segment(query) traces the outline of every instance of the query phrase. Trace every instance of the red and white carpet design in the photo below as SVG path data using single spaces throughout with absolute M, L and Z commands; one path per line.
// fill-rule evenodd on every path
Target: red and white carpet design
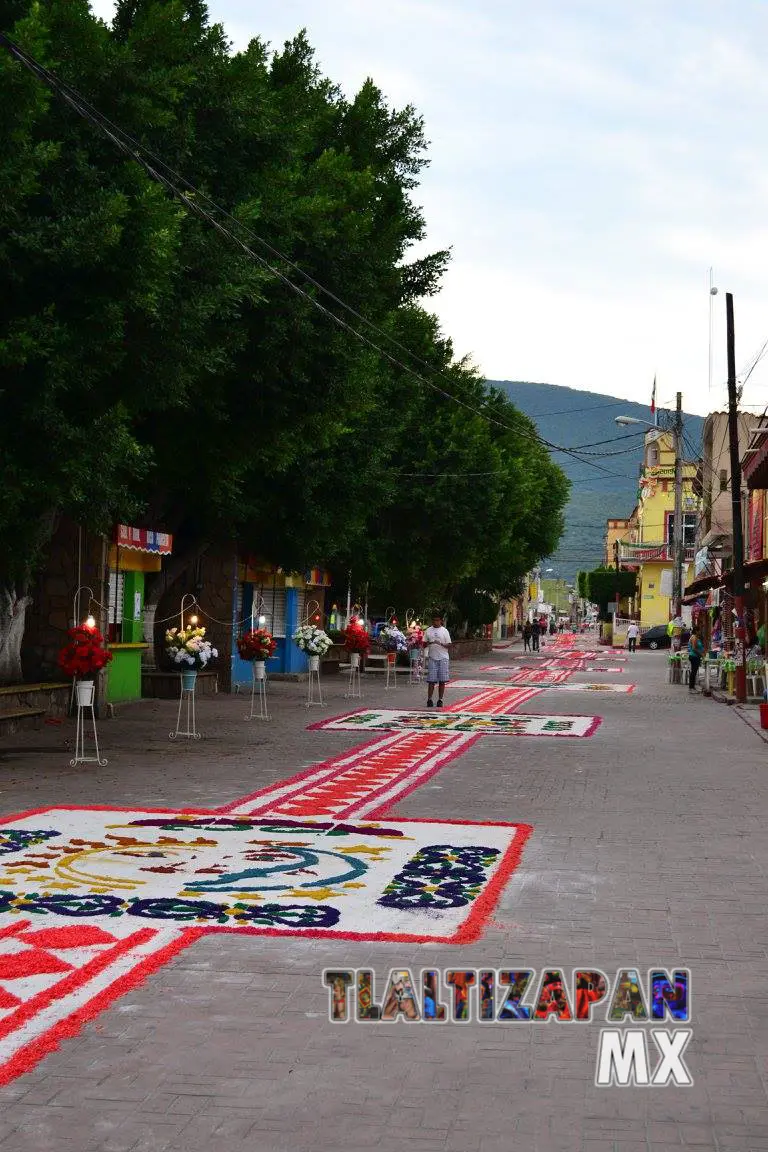
M 387 818 L 392 807 L 472 746 L 481 737 L 473 731 L 426 731 L 389 733 L 214 811 L 99 808 L 43 808 L 0 820 L 0 1084 L 24 1072 L 67 1037 L 183 949 L 210 932 L 412 942 L 469 943 L 478 938 L 520 856 L 532 828 L 519 823 Z M 470 706 L 475 720 L 503 724 L 506 712 L 538 694 L 538 689 L 485 686 L 437 715 L 461 725 L 463 710 Z M 517 716 L 514 722 L 539 723 L 549 718 Z

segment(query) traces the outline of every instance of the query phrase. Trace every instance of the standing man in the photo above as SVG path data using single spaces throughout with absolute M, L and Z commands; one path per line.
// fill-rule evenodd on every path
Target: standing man
M 539 651 L 540 649 L 539 643 L 540 631 L 540 626 L 538 618 L 534 617 L 534 618 L 531 624 L 531 643 L 532 651 Z
M 627 636 L 628 648 L 630 652 L 635 652 L 636 648 L 637 640 L 639 636 L 640 629 L 635 621 L 631 621 L 627 629 Z
M 433 707 L 433 699 L 435 684 L 439 685 L 437 707 L 443 707 L 445 686 L 449 679 L 449 654 L 448 650 L 452 642 L 450 634 L 444 626 L 442 613 L 436 610 L 433 614 L 432 624 L 425 632 L 425 642 L 427 646 L 428 666 L 428 691 L 427 708 Z

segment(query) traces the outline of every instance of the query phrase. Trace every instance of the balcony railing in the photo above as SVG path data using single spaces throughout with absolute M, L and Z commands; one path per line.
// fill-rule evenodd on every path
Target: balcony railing
M 665 542 L 646 542 L 639 544 L 632 544 L 621 541 L 619 549 L 619 555 L 620 561 L 630 564 L 638 564 L 650 561 L 667 561 L 672 562 L 674 558 L 671 546 Z M 684 551 L 684 561 L 689 562 L 694 559 L 695 546 L 685 546 Z

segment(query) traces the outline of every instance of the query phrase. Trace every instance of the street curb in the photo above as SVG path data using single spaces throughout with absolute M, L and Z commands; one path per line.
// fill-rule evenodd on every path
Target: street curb
M 762 729 L 753 722 L 752 714 L 746 712 L 743 706 L 737 705 L 735 708 L 736 714 L 766 743 L 768 743 L 768 731 Z M 754 717 L 759 726 L 759 714 Z

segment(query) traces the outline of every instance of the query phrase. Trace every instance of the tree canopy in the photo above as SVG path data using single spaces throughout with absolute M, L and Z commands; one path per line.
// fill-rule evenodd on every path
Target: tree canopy
M 637 583 L 636 573 L 625 570 L 616 571 L 613 567 L 601 566 L 585 574 L 586 580 L 586 595 L 588 599 L 599 607 L 601 617 L 608 616 L 608 603 L 615 601 L 617 589 L 620 598 L 629 597 L 635 594 Z
M 0 28 L 198 190 L 184 203 L 8 54 L 0 53 L 0 274 L 4 287 L 0 324 L 0 477 L 0 585 L 24 587 L 59 512 L 100 531 L 125 518 L 173 531 L 181 540 L 235 539 L 245 548 L 290 569 L 316 564 L 364 573 L 373 587 L 418 604 L 474 587 L 502 594 L 558 542 L 569 485 L 536 436 L 535 425 L 461 360 L 423 303 L 438 290 L 449 253 L 412 256 L 427 228 L 414 191 L 427 160 L 424 124 L 414 108 L 393 109 L 371 79 L 351 98 L 321 74 L 304 33 L 274 52 L 258 39 L 236 54 L 200 0 L 120 0 L 111 27 L 94 17 L 86 0 L 0 0 Z M 349 323 L 354 333 L 334 323 L 316 304 Z M 224 226 L 258 258 L 221 233 Z M 303 289 L 294 293 L 275 271 Z

